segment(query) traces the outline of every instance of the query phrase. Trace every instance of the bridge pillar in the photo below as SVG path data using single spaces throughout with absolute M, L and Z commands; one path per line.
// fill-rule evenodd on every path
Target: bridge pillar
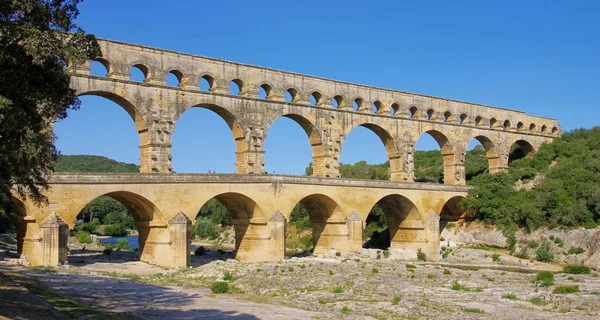
M 410 135 L 407 132 L 402 139 L 398 139 L 397 145 L 398 153 L 394 155 L 389 155 L 390 167 L 390 180 L 393 181 L 414 182 L 414 154 L 415 150 L 414 143 Z
M 156 120 L 148 124 L 148 129 L 140 131 L 140 173 L 172 173 L 171 154 L 171 136 L 174 129 L 174 123 L 169 120 Z
M 509 153 L 492 153 L 492 155 L 489 151 L 487 156 L 489 167 L 489 172 L 493 174 L 494 173 L 503 172 L 508 170 L 508 167 Z
M 174 267 L 171 257 L 171 242 L 169 230 L 169 225 L 163 222 L 157 221 L 137 221 L 135 222 L 139 235 L 139 251 L 140 261 L 164 267 Z
M 54 211 L 45 221 L 40 224 L 41 234 L 42 235 L 41 240 L 42 257 L 41 261 L 39 260 L 29 261 L 34 265 L 40 265 L 51 266 L 63 265 L 67 260 L 68 250 L 67 245 L 69 233 L 69 227 Z
M 280 213 L 275 212 L 268 222 L 261 218 L 243 219 L 234 219 L 233 223 L 235 231 L 236 245 L 236 260 L 247 262 L 278 261 L 284 259 L 285 249 L 285 219 Z
M 191 255 L 191 248 L 190 244 L 191 236 L 191 221 L 183 212 L 179 212 L 175 217 L 168 221 L 169 227 L 171 252 L 171 267 L 176 267 L 185 268 L 190 265 Z
M 405 220 L 398 224 L 395 222 L 393 217 L 388 217 L 388 224 L 390 228 L 391 241 L 390 245 L 390 249 L 399 248 L 405 249 L 417 252 L 419 249 L 427 255 L 427 260 L 435 261 L 439 260 L 439 252 L 440 248 L 439 239 L 439 216 L 434 212 L 431 209 L 424 221 L 418 220 Z
M 444 184 L 461 185 L 465 185 L 466 183 L 464 166 L 464 162 L 465 156 L 464 152 L 460 152 L 448 151 L 442 150 L 443 164 L 444 180 Z
M 348 243 L 347 247 L 348 251 L 353 252 L 357 252 L 361 250 L 363 243 L 363 223 L 361 218 L 359 214 L 354 210 L 347 219 L 346 222 L 348 229 Z

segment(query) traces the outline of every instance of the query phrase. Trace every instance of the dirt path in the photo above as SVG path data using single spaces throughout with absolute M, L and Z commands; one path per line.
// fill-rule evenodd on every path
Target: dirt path
M 259 319 L 309 319 L 314 316 L 328 318 L 323 314 L 280 306 L 243 301 L 229 298 L 224 296 L 212 297 L 208 289 L 186 289 L 175 287 L 164 287 L 139 283 L 126 279 L 89 275 L 50 273 L 45 274 L 33 273 L 35 277 L 50 288 L 66 296 L 74 298 L 92 307 L 120 314 L 126 314 L 127 318 L 140 319 L 238 319 L 242 320 Z

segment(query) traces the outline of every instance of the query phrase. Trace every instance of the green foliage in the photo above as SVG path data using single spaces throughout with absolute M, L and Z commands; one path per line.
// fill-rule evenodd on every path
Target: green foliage
M 563 272 L 570 274 L 589 274 L 591 271 L 589 267 L 585 265 L 581 264 L 568 264 L 564 267 Z
M 546 225 L 552 228 L 560 226 L 573 227 L 583 226 L 589 228 L 596 227 L 600 218 L 600 178 L 600 126 L 589 129 L 579 129 L 566 133 L 552 142 L 541 147 L 533 158 L 521 158 L 510 163 L 509 172 L 494 174 L 482 174 L 475 177 L 470 183 L 473 187 L 462 202 L 464 208 L 473 212 L 484 222 L 497 225 L 502 228 L 524 227 L 530 230 Z M 543 174 L 543 180 L 531 190 L 515 190 L 514 185 L 516 181 L 529 179 L 538 174 Z
M 127 236 L 128 234 L 128 229 L 122 224 L 112 224 L 104 227 L 103 234 L 107 236 L 118 237 Z
M 82 230 L 78 231 L 77 230 L 76 237 L 79 243 L 84 244 L 88 244 L 92 243 L 92 240 L 89 232 Z
M 427 259 L 426 254 L 423 252 L 422 252 L 421 248 L 418 248 L 417 255 L 417 259 L 420 261 L 426 261 Z
M 215 239 L 218 237 L 218 233 L 216 231 L 216 226 L 214 222 L 210 219 L 205 217 L 198 217 L 196 222 L 192 229 L 192 238 L 211 239 Z
M 113 211 L 104 216 L 102 223 L 106 225 L 116 224 L 120 224 L 128 230 L 134 229 L 135 227 L 134 220 L 133 216 L 126 211 Z
M 313 239 L 312 234 L 308 234 L 310 235 L 306 235 L 300 238 L 300 242 L 301 246 L 305 249 L 309 249 L 313 247 Z
M 556 294 L 567 294 L 580 292 L 579 286 L 577 285 L 566 285 L 564 286 L 558 286 L 554 289 L 553 293 Z
M 13 210 L 10 197 L 11 191 L 23 198 L 30 197 L 36 204 L 40 204 L 46 199 L 42 192 L 47 188 L 46 178 L 51 174 L 53 162 L 57 155 L 51 124 L 65 118 L 68 110 L 77 108 L 80 104 L 75 90 L 70 87 L 69 76 L 66 71 L 66 61 L 89 61 L 101 56 L 100 48 L 94 36 L 85 34 L 74 22 L 79 13 L 77 6 L 80 1 L 68 1 L 14 0 L 1 2 L 0 7 L 0 120 L 0 205 L 5 215 Z
M 105 157 L 92 155 L 61 155 L 56 160 L 54 164 L 54 172 L 115 172 L 128 173 L 126 172 L 134 173 L 139 172 L 139 166 L 134 164 L 120 162 Z
M 500 255 L 496 253 L 494 254 L 492 254 L 492 257 L 491 255 L 493 262 L 498 262 L 500 259 Z
M 234 275 L 232 275 L 234 274 L 228 271 L 227 271 L 225 272 L 224 272 L 223 276 L 223 280 L 226 281 L 234 281 L 236 279 Z
M 341 287 L 334 287 L 332 291 L 332 292 L 337 294 L 342 293 L 343 293 L 344 289 Z
M 76 223 L 75 230 L 76 231 L 84 231 L 88 233 L 89 234 L 96 234 L 97 232 L 98 227 L 100 223 L 99 223 L 98 219 L 94 219 L 89 222 L 85 223 Z
M 577 254 L 581 254 L 585 252 L 585 250 L 583 248 L 579 247 L 575 248 L 571 248 L 568 250 L 568 254 L 572 254 L 576 255 Z
M 290 215 L 290 223 L 294 223 L 298 230 L 310 230 L 312 227 L 310 220 L 309 214 L 306 208 L 299 202 L 293 209 Z
M 214 225 L 229 226 L 232 224 L 232 215 L 224 205 L 219 201 L 213 198 L 205 203 L 200 210 L 197 215 L 196 221 L 199 221 L 199 218 L 206 218 L 213 222 Z
M 470 313 L 478 313 L 480 314 L 485 313 L 482 309 L 478 308 L 462 308 L 462 311 Z
M 538 271 L 536 275 L 535 281 L 536 285 L 544 287 L 550 286 L 554 284 L 554 273 L 550 271 Z
M 533 304 L 539 306 L 543 306 L 549 303 L 547 302 L 546 301 L 546 300 L 539 297 L 534 297 L 529 300 L 528 301 Z
M 398 305 L 401 300 L 401 297 L 399 296 L 395 296 L 392 301 L 392 305 Z
M 116 243 L 114 247 L 117 251 L 123 250 L 124 251 L 129 251 L 133 249 L 126 238 L 120 238 Z
M 451 275 L 451 271 L 448 269 L 444 269 L 443 272 L 444 275 Z
M 352 311 L 346 306 L 343 306 L 341 310 L 341 313 L 344 314 L 348 314 Z
M 517 298 L 516 294 L 512 293 L 507 293 L 502 295 L 502 298 L 512 300 L 517 300 Z
M 536 251 L 536 259 L 539 261 L 545 262 L 549 262 L 553 261 L 554 257 L 554 255 L 551 251 L 550 249 L 550 245 L 548 241 L 545 241 Z
M 229 284 L 226 282 L 219 281 L 212 283 L 210 287 L 212 293 L 218 294 L 222 293 L 226 293 L 229 292 Z

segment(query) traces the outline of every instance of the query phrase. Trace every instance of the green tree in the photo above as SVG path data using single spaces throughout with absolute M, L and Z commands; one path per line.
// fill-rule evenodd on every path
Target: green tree
M 219 224 L 223 226 L 228 226 L 232 224 L 232 215 L 224 205 L 219 201 L 213 198 L 209 200 L 205 203 L 197 214 L 197 218 L 202 217 L 210 219 L 214 224 Z
M 79 0 L 13 0 L 0 2 L 0 206 L 8 208 L 1 213 L 5 218 L 10 209 L 10 193 L 12 188 L 21 198 L 28 196 L 38 203 L 45 200 L 42 192 L 47 186 L 46 177 L 51 173 L 52 165 L 57 153 L 53 143 L 54 138 L 50 124 L 66 117 L 68 108 L 78 108 L 79 102 L 75 90 L 69 87 L 69 76 L 66 72 L 66 61 L 79 61 L 95 59 L 101 55 L 99 46 L 94 36 L 87 34 L 77 27 L 73 22 L 79 13 L 77 7 Z

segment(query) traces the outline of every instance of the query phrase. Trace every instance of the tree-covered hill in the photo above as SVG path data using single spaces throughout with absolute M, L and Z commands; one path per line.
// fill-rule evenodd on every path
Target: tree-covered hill
M 102 156 L 86 155 L 60 155 L 54 164 L 54 172 L 139 172 L 139 166 L 134 164 L 119 162 Z

